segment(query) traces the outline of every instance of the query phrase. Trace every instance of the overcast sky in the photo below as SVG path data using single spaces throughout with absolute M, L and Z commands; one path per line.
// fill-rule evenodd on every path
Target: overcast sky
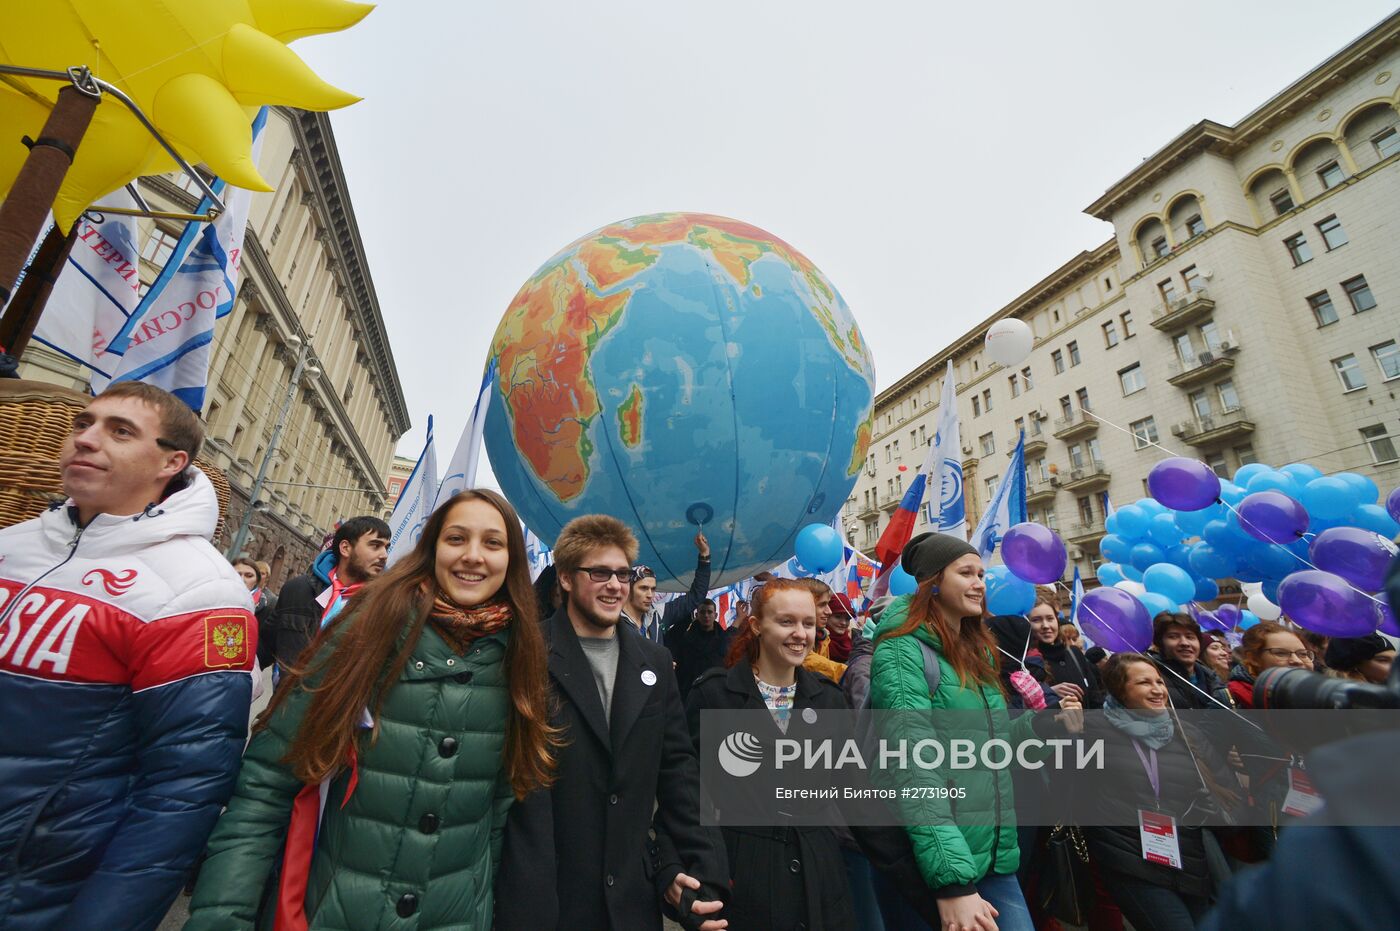
M 413 424 L 399 452 L 416 457 L 428 413 L 435 416 L 439 460 L 445 462 L 468 415 L 494 328 L 523 280 L 566 243 L 606 223 L 643 213 L 683 210 L 717 213 L 751 222 L 787 240 L 816 263 L 844 295 L 873 350 L 879 388 L 884 388 L 1078 252 L 1109 239 L 1111 227 L 1080 212 L 1114 182 L 1184 129 L 1204 117 L 1231 124 L 1391 13 L 1392 2 L 1356 0 L 1330 4 L 1292 0 L 1185 0 L 1170 5 L 1115 2 L 933 3 L 744 0 L 586 3 L 459 0 L 385 0 L 362 24 L 345 33 L 305 40 L 293 46 L 328 80 L 366 99 L 332 116 L 340 152 Z

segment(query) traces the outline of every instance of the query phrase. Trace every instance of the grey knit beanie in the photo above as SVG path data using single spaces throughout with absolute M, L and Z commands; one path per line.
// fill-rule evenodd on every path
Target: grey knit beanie
M 952 562 L 965 555 L 978 553 L 977 549 L 965 541 L 951 535 L 934 532 L 927 532 L 913 537 L 902 551 L 901 564 L 903 570 L 921 582 L 937 574 Z

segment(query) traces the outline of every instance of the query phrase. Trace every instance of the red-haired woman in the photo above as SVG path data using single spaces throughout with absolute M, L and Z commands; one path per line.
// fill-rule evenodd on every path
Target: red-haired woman
M 389 928 L 412 918 L 417 927 L 491 928 L 494 878 L 506 814 L 513 800 L 551 781 L 557 735 L 548 726 L 546 660 L 520 522 L 509 502 L 491 490 L 460 493 L 431 516 L 415 549 L 361 592 L 315 640 L 255 725 L 235 793 L 212 836 L 194 897 L 187 929 L 272 927 L 283 928 Z M 275 904 L 263 903 L 263 890 L 280 854 L 284 857 Z
M 918 580 L 916 593 L 896 599 L 881 616 L 871 668 L 871 699 L 873 708 L 901 712 L 896 721 L 886 723 L 886 740 L 903 737 L 911 747 L 924 738 L 941 744 L 938 721 L 929 712 L 960 713 L 960 737 L 981 738 L 966 733 L 969 711 L 987 722 L 986 736 L 1015 744 L 1032 737 L 1031 724 L 1046 719 L 1026 714 L 1011 722 L 1000 684 L 993 640 L 982 620 L 985 591 L 983 564 L 975 547 L 949 534 L 925 533 L 912 539 L 901 556 L 901 566 Z M 1015 876 L 1019 863 L 1013 787 L 1009 770 L 953 770 L 910 767 L 885 771 L 917 800 L 901 805 L 922 876 L 938 898 L 942 929 L 974 931 L 994 927 L 1004 931 L 1032 931 L 1032 920 Z M 938 685 L 931 693 L 925 663 L 930 650 L 938 665 Z M 1082 707 L 1074 695 L 1061 696 L 1061 709 L 1074 712 Z M 906 922 L 891 923 L 887 910 L 886 927 L 906 927 Z M 1061 733 L 1068 717 L 1052 725 Z
M 804 580 L 774 579 L 753 592 L 749 622 L 738 632 L 726 661 L 728 668 L 710 671 L 697 680 L 688 697 L 687 709 L 692 735 L 698 747 L 701 712 L 710 710 L 766 712 L 762 729 L 775 739 L 780 733 L 798 740 L 823 712 L 848 712 L 843 692 L 827 678 L 803 667 L 816 639 L 818 602 Z M 730 928 L 793 931 L 800 928 L 839 931 L 866 926 L 857 922 L 843 855 L 831 826 L 781 827 L 782 811 L 774 811 L 775 824 L 723 828 L 732 883 L 731 900 L 722 913 Z M 872 863 L 890 872 L 892 881 L 929 923 L 937 921 L 937 905 L 918 874 L 909 845 L 900 828 L 850 827 L 851 832 Z M 843 805 L 835 800 L 825 824 L 841 823 Z M 804 817 L 802 824 L 812 824 L 815 818 Z

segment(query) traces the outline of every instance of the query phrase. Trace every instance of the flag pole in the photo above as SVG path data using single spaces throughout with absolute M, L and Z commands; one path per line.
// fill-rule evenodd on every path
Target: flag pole
M 67 235 L 63 234 L 55 223 L 49 230 L 22 280 L 18 284 L 8 309 L 0 321 L 0 347 L 18 361 L 32 338 L 44 308 L 75 244 L 79 224 L 75 222 Z

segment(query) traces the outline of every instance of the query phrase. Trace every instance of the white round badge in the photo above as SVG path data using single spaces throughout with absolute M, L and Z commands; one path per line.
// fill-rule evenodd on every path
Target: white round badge
M 803 709 L 802 716 L 805 723 L 810 724 L 816 723 L 818 715 L 815 709 L 810 707 Z
M 645 686 L 654 686 L 657 681 L 657 675 L 651 670 L 644 670 L 641 674 L 641 680 Z

